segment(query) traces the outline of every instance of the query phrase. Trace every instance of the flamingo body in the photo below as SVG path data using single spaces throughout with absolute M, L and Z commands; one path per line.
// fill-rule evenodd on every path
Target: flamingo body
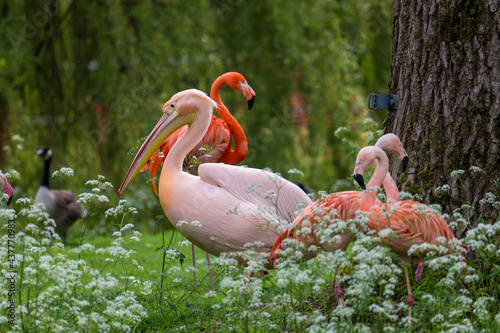
M 318 227 L 322 225 L 327 216 L 333 224 L 337 220 L 347 221 L 355 216 L 360 207 L 361 192 L 355 191 L 345 191 L 332 194 L 313 203 L 309 206 L 305 208 L 303 212 L 296 217 L 291 226 L 286 229 L 279 237 L 276 242 L 271 253 L 271 258 L 277 259 L 277 251 L 282 248 L 282 241 L 286 238 L 293 238 L 306 244 L 306 248 L 312 245 L 316 245 L 321 249 L 327 251 L 334 251 L 339 249 L 346 250 L 353 237 L 350 233 L 343 233 L 337 234 L 339 241 L 334 243 L 325 241 L 320 239 L 316 232 Z M 400 140 L 396 135 L 390 133 L 382 136 L 375 145 L 396 156 L 402 163 L 402 169 L 406 169 L 408 158 L 407 154 L 404 149 Z M 389 201 L 399 201 L 399 193 L 396 185 L 391 175 L 387 172 L 383 180 L 383 185 Z M 309 227 L 311 231 L 306 235 L 299 231 L 305 227 Z M 308 253 L 305 257 L 306 260 L 311 258 L 312 254 Z
M 13 190 L 11 186 L 8 182 L 6 178 L 3 173 L 0 172 L 0 188 L 4 190 L 3 191 L 6 195 L 7 193 L 8 198 L 6 203 L 9 205 L 12 199 L 13 194 Z
M 382 203 L 376 199 L 378 188 L 386 175 L 389 163 L 386 154 L 378 147 L 365 147 L 359 152 L 354 171 L 356 181 L 362 178 L 363 174 L 374 162 L 377 166 L 375 172 L 367 185 L 360 202 L 360 210 L 371 213 L 367 225 L 372 230 L 376 232 L 390 228 L 395 233 L 388 240 L 384 240 L 388 247 L 404 261 L 409 262 L 408 250 L 415 244 L 419 245 L 425 243 L 439 245 L 438 238 L 443 237 L 448 241 L 456 239 L 449 228 L 446 221 L 441 215 L 424 204 L 418 202 L 406 200 L 394 202 Z M 425 252 L 420 256 L 412 256 L 410 261 L 421 262 L 425 256 Z

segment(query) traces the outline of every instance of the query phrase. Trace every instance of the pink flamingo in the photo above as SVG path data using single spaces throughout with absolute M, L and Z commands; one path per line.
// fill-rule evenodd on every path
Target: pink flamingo
M 315 245 L 325 251 L 335 251 L 339 249 L 345 251 L 353 238 L 352 234 L 348 233 L 336 234 L 336 242 L 326 242 L 319 237 L 315 232 L 325 219 L 325 216 L 329 216 L 332 220 L 339 219 L 345 221 L 354 217 L 359 207 L 360 192 L 356 191 L 345 191 L 336 193 L 316 201 L 307 207 L 295 218 L 293 222 L 278 238 L 271 253 L 271 260 L 275 261 L 278 257 L 277 251 L 282 248 L 282 243 L 284 239 L 292 237 L 298 241 L 305 244 L 306 248 Z M 382 136 L 375 145 L 396 156 L 401 162 L 401 167 L 404 173 L 408 163 L 408 156 L 402 145 L 401 140 L 395 135 L 391 133 Z M 400 201 L 398 189 L 396 184 L 388 171 L 383 181 L 383 185 L 386 192 L 388 201 Z M 341 305 L 345 306 L 338 280 L 340 266 L 336 274 L 336 279 L 334 284 L 334 288 L 338 300 Z M 305 260 L 311 259 L 316 254 L 308 252 L 305 256 Z M 310 232 L 306 234 L 300 231 L 305 227 L 310 227 Z
M 0 188 L 2 188 L 4 193 L 7 194 L 8 198 L 6 202 L 8 206 L 10 204 L 13 196 L 13 190 L 11 186 L 8 182 L 6 178 L 3 173 L 0 172 Z
M 163 107 L 164 114 L 142 146 L 133 161 L 118 191 L 120 196 L 151 156 L 169 135 L 182 126 L 189 125 L 185 133 L 174 145 L 165 159 L 159 182 L 159 198 L 163 211 L 176 229 L 194 244 L 209 253 L 218 256 L 227 252 L 241 252 L 249 248 L 248 244 L 254 244 L 258 253 L 268 254 L 278 236 L 275 223 L 282 220 L 291 223 L 300 204 L 310 205 L 311 200 L 298 186 L 272 173 L 262 170 L 217 163 L 206 163 L 199 166 L 199 177 L 182 171 L 183 159 L 202 138 L 208 128 L 215 102 L 199 90 L 191 89 L 175 94 Z M 246 260 L 238 255 L 238 263 L 242 266 L 246 265 Z M 192 221 L 197 221 L 200 227 L 193 226 Z M 265 268 L 272 268 L 270 261 Z
M 237 165 L 247 157 L 248 147 L 246 136 L 240 125 L 222 102 L 220 96 L 220 91 L 223 86 L 227 85 L 233 89 L 243 94 L 247 100 L 249 110 L 252 108 L 255 97 L 255 93 L 246 80 L 239 72 L 227 72 L 216 79 L 212 85 L 211 89 L 210 96 L 217 104 L 216 110 L 222 118 L 219 118 L 213 115 L 208 129 L 203 137 L 188 154 L 197 158 L 200 164 L 210 162 Z M 150 174 L 154 191 L 158 195 L 157 187 L 154 180 L 158 169 L 162 164 L 172 147 L 186 131 L 188 126 L 183 126 L 166 139 L 150 160 L 141 171 L 150 170 Z M 185 169 L 191 171 L 194 175 L 198 169 L 198 164 L 191 168 L 185 159 L 184 164 Z M 206 154 L 201 148 L 209 145 L 213 150 L 210 154 Z M 235 150 L 231 147 L 234 138 Z
M 413 245 L 429 244 L 440 245 L 438 238 L 443 237 L 448 241 L 458 241 L 451 232 L 446 221 L 440 214 L 419 202 L 406 200 L 382 204 L 376 198 L 380 186 L 387 173 L 389 163 L 386 154 L 378 147 L 365 147 L 358 153 L 353 176 L 363 189 L 367 188 L 359 200 L 359 210 L 371 213 L 370 214 L 367 226 L 378 234 L 380 230 L 392 229 L 392 235 L 383 242 L 407 264 L 414 262 L 422 263 L 423 259 L 428 255 L 428 251 L 423 251 L 417 255 L 408 256 L 408 252 Z M 404 265 L 405 276 L 407 286 L 410 323 L 411 328 L 412 307 L 413 299 L 411 290 L 407 265 Z M 363 174 L 375 161 L 376 169 L 368 184 L 364 187 Z M 450 246 L 449 255 L 455 252 Z M 419 277 L 419 270 L 417 270 L 417 280 Z M 461 244 L 466 250 L 466 246 Z
M 184 161 L 183 167 L 193 174 L 197 174 L 199 164 L 211 162 L 226 163 L 226 164 L 237 165 L 247 157 L 248 147 L 246 136 L 242 128 L 223 103 L 220 97 L 220 91 L 223 86 L 227 85 L 233 89 L 243 94 L 247 100 L 249 110 L 252 108 L 255 97 L 255 93 L 241 73 L 235 72 L 227 72 L 216 79 L 212 85 L 211 89 L 210 96 L 217 104 L 216 110 L 222 118 L 219 118 L 213 114 L 207 131 L 203 137 L 191 150 L 188 155 L 195 157 L 199 163 L 191 167 L 188 157 Z M 167 138 L 141 171 L 150 170 L 151 184 L 157 196 L 158 194 L 155 180 L 158 169 L 163 163 L 173 146 L 186 131 L 189 126 L 183 126 L 177 130 Z M 195 247 L 192 243 L 193 273 L 193 283 L 196 285 Z M 206 258 L 209 271 L 210 284 L 213 286 L 213 279 L 211 271 L 210 256 L 206 252 Z M 208 146 L 213 149 L 208 155 L 202 148 Z M 233 139 L 235 144 L 235 150 L 231 148 Z

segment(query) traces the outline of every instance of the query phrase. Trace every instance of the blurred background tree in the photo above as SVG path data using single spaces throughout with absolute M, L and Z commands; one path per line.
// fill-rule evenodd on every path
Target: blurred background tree
M 386 113 L 368 114 L 365 105 L 368 92 L 385 92 L 389 76 L 392 0 L 347 1 L 317 1 L 308 4 L 297 1 L 190 0 L 185 2 L 161 0 L 142 1 L 112 0 L 89 2 L 62 0 L 11 2 L 3 0 L 0 6 L 0 24 L 4 37 L 0 41 L 0 168 L 6 171 L 16 168 L 23 176 L 15 186 L 18 193 L 34 197 L 41 177 L 42 163 L 35 159 L 35 151 L 42 145 L 49 145 L 54 151 L 54 170 L 66 165 L 75 169 L 75 177 L 69 181 L 53 180 L 54 189 L 63 186 L 78 193 L 84 190 L 85 181 L 102 173 L 117 189 L 132 159 L 131 153 L 135 151 L 160 117 L 162 105 L 173 93 L 193 87 L 209 92 L 213 80 L 226 71 L 238 71 L 244 75 L 257 94 L 254 108 L 247 112 L 239 94 L 223 92 L 222 99 L 242 125 L 249 140 L 249 154 L 244 163 L 255 168 L 268 167 L 287 176 L 287 170 L 294 168 L 304 171 L 304 176 L 295 179 L 316 190 L 339 189 L 335 182 L 350 177 L 354 157 L 335 134 L 336 128 L 348 126 L 345 136 L 354 141 L 363 142 L 362 122 L 368 115 L 380 124 Z M 161 212 L 151 188 L 143 183 L 148 179 L 145 174 L 134 182 L 126 195 L 137 208 L 150 208 L 152 217 Z

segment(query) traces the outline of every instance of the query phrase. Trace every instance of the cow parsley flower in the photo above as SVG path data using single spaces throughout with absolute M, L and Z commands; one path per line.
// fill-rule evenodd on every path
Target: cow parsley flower
M 454 178 L 458 178 L 465 173 L 465 170 L 461 169 L 457 169 L 459 170 L 455 170 L 450 173 L 450 176 Z
M 74 172 L 72 168 L 66 167 L 62 167 L 61 169 L 53 172 L 52 177 L 64 176 L 68 177 L 70 176 L 74 176 Z

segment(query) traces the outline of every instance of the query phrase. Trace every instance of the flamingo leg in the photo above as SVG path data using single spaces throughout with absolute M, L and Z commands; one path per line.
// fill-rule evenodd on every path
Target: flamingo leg
M 192 244 L 192 256 L 193 272 L 193 285 L 196 286 L 196 272 L 195 255 L 195 246 L 196 245 Z
M 208 252 L 204 252 L 206 253 L 207 264 L 209 273 L 209 277 L 211 286 L 211 290 L 214 291 L 213 277 L 212 273 L 211 268 L 210 256 Z
M 420 264 L 419 262 L 415 275 L 416 273 L 415 277 L 417 283 L 420 280 L 423 268 L 423 263 L 421 262 Z
M 408 294 L 407 304 L 408 302 L 409 308 L 409 327 L 411 333 L 412 312 L 412 306 L 413 298 L 411 290 L 410 283 L 408 268 L 405 264 L 404 267 L 406 281 Z
M 337 299 L 339 305 L 340 305 L 344 308 L 346 308 L 345 303 L 343 299 L 343 293 L 340 287 L 340 271 L 341 267 L 340 266 L 337 270 L 334 283 L 334 289 Z

